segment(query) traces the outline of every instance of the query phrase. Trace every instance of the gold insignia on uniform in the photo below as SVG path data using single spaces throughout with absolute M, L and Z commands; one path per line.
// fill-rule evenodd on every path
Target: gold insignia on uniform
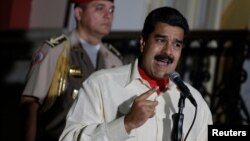
M 61 36 L 55 38 L 51 38 L 51 39 L 46 41 L 52 48 L 56 46 L 61 43 L 67 39 L 65 35 L 61 34 L 63 35 L 59 35 Z
M 71 67 L 69 70 L 69 75 L 72 77 L 82 77 L 81 71 L 79 67 Z
M 64 47 L 62 51 L 58 57 L 58 59 L 54 73 L 50 87 L 48 93 L 46 100 L 45 100 L 43 105 L 41 109 L 41 112 L 45 112 L 46 111 L 52 107 L 56 100 L 60 95 L 61 93 L 65 91 L 67 81 L 68 77 L 67 75 L 69 67 L 69 50 L 68 43 L 66 42 L 64 42 Z

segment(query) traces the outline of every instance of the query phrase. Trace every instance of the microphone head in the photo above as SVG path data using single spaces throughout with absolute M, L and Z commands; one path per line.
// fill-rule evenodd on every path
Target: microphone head
M 174 71 L 170 73 L 169 76 L 170 80 L 174 81 L 176 78 L 180 78 L 179 72 L 178 74 L 176 71 Z

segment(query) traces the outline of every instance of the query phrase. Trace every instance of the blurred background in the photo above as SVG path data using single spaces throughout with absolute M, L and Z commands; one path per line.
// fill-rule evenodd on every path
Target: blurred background
M 177 69 L 185 81 L 189 82 L 200 91 L 210 107 L 213 115 L 214 124 L 250 125 L 250 80 L 249 76 L 250 72 L 250 0 L 115 0 L 115 14 L 113 26 L 111 34 L 103 40 L 114 45 L 121 53 L 126 64 L 130 62 L 138 55 L 138 40 L 144 21 L 145 17 L 152 9 L 163 6 L 169 6 L 177 8 L 187 19 L 189 23 L 191 31 L 187 38 L 186 46 L 183 50 L 182 58 Z M 64 32 L 71 31 L 75 26 L 72 10 L 72 6 L 68 0 L 0 0 L 0 59 L 1 63 L 0 82 L 1 86 L 0 117 L 0 141 L 12 141 L 19 140 L 20 133 L 19 112 L 19 99 L 23 89 L 32 54 L 43 42 L 53 36 L 57 36 Z

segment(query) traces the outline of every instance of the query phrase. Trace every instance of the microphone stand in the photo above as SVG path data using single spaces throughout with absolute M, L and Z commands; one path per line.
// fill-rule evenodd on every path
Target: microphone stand
M 183 120 L 184 120 L 183 108 L 185 107 L 185 98 L 186 98 L 182 92 L 181 92 L 178 105 L 179 109 L 178 113 L 176 114 L 175 115 L 173 127 L 172 134 L 172 141 L 181 141 L 182 135 Z

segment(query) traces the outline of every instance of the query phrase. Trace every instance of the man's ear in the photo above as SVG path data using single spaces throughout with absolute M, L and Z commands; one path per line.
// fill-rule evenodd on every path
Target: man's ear
M 145 41 L 143 37 L 141 35 L 140 37 L 140 52 L 142 53 L 144 49 L 145 45 Z
M 81 19 L 82 9 L 79 7 L 75 7 L 74 10 L 75 17 L 77 21 L 81 21 Z

